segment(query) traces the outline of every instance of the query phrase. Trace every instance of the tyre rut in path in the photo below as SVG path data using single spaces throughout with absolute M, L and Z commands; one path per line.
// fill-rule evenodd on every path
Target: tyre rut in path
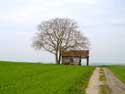
M 93 73 L 89 81 L 88 86 L 86 90 L 86 94 L 100 94 L 99 88 L 102 83 L 99 81 L 99 77 L 100 73 L 99 75 L 100 68 L 96 68 Z
M 125 94 L 125 84 L 122 83 L 111 71 L 107 68 L 103 68 L 105 74 L 106 80 L 108 85 L 111 90 L 111 94 Z

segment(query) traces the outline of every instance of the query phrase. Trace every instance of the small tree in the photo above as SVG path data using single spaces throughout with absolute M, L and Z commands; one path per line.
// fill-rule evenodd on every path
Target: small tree
M 88 49 L 89 45 L 89 41 L 88 41 L 87 37 L 86 37 L 80 32 L 77 24 L 74 20 L 66 18 L 56 18 L 54 19 L 49 20 L 45 21 L 44 21 L 40 24 L 38 26 L 39 33 L 38 31 L 36 35 L 34 38 L 33 43 L 33 47 L 37 48 L 35 49 L 39 49 L 43 48 L 47 51 L 48 51 L 53 54 L 54 54 L 56 59 L 56 63 L 59 64 L 61 63 L 62 55 L 62 53 L 66 50 L 79 50 Z

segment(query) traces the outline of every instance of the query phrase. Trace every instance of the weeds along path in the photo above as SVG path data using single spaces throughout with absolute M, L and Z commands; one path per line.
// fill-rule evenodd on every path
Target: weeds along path
M 111 93 L 109 94 L 125 94 L 125 86 L 113 73 L 107 68 L 103 68 L 104 70 L 107 82 L 108 85 L 111 90 Z

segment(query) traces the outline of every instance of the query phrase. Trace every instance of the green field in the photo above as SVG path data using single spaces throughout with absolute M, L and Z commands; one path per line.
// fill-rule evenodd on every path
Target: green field
M 41 64 L 23 63 L 4 62 L 0 62 L 0 94 L 84 94 L 84 89 L 86 86 L 90 76 L 91 75 L 94 68 L 94 67 L 73 66 L 71 66 L 46 64 Z
M 125 83 L 125 66 L 111 66 L 109 67 L 116 76 L 124 83 Z

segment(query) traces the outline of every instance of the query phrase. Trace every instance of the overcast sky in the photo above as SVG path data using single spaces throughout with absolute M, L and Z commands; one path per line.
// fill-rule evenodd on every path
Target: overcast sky
M 34 36 L 35 32 L 37 32 L 37 25 L 42 21 L 53 18 L 58 17 L 67 17 L 73 19 L 78 22 L 79 26 L 80 26 L 80 30 L 88 36 L 91 42 L 91 49 L 90 60 L 92 65 L 94 62 L 99 63 L 111 64 L 116 63 L 118 64 L 121 63 L 125 64 L 125 0 L 0 0 L 0 60 L 24 61 L 47 62 L 54 62 L 54 56 L 51 54 L 45 51 L 38 51 L 34 50 L 31 46 L 33 36 Z

